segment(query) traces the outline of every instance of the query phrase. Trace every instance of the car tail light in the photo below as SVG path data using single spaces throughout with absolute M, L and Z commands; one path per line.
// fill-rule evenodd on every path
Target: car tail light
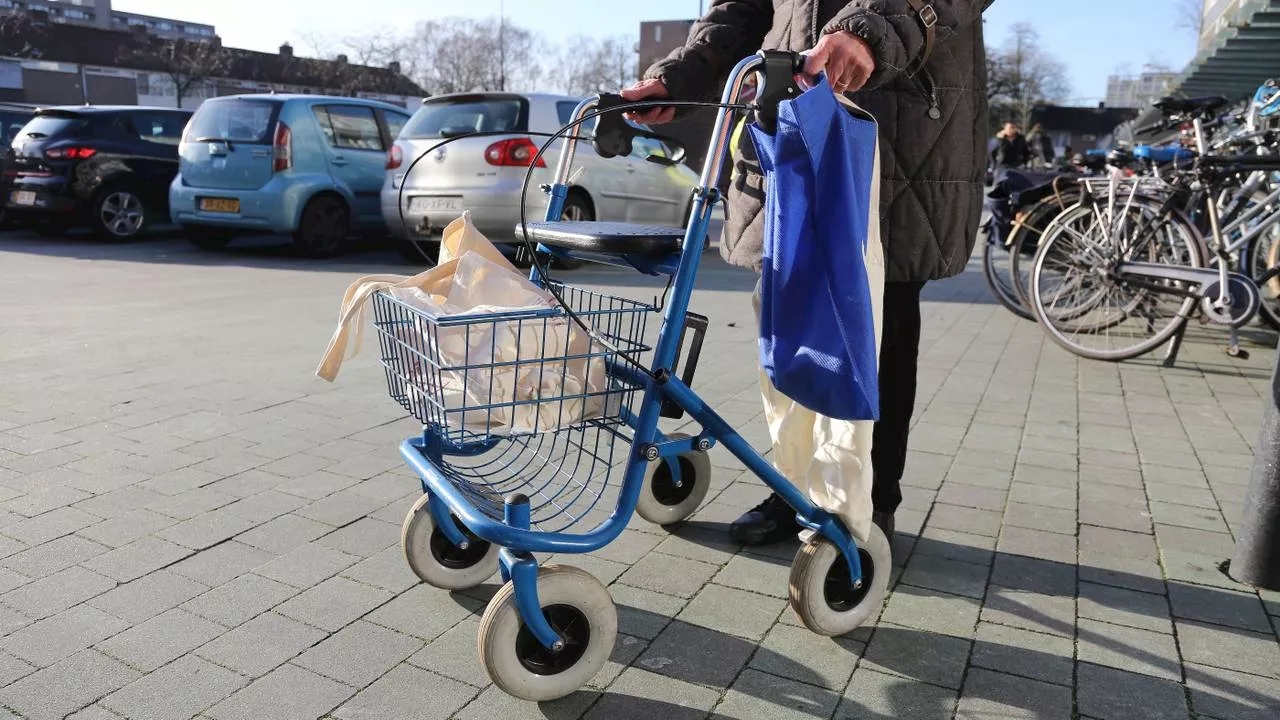
M 45 155 L 47 159 L 87 159 L 93 157 L 97 152 L 95 149 L 86 147 L 63 147 L 59 148 L 53 148 L 46 150 Z
M 491 165 L 509 167 L 529 167 L 538 151 L 538 147 L 528 138 L 515 138 L 497 142 L 489 146 L 485 152 L 485 159 Z M 536 167 L 543 168 L 547 167 L 545 159 L 539 158 Z
M 393 144 L 388 154 L 385 169 L 392 170 L 400 168 L 403 163 L 403 153 L 401 147 Z
M 277 122 L 273 143 L 273 172 L 279 172 L 287 171 L 292 168 L 291 130 L 284 122 Z

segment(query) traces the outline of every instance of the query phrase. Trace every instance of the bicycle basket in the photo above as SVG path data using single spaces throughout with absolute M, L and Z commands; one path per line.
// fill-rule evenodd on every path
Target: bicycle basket
M 557 286 L 567 306 L 606 343 L 596 342 L 560 308 L 518 310 L 456 316 L 434 316 L 384 291 L 374 296 L 375 322 L 390 396 L 449 446 L 461 448 L 498 437 L 538 434 L 595 422 L 620 423 L 638 386 L 609 372 L 609 364 L 624 355 L 637 359 L 649 349 L 643 338 L 651 305 L 571 287 Z

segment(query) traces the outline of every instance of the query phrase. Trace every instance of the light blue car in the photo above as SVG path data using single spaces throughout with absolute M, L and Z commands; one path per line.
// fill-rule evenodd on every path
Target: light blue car
M 410 117 L 404 108 L 376 101 L 341 97 L 290 95 L 241 95 L 209 99 L 199 108 L 186 128 L 180 147 L 180 171 L 170 187 L 170 216 L 197 246 L 207 249 L 223 248 L 238 234 L 289 233 L 301 251 L 316 258 L 336 255 L 352 232 L 385 230 L 380 204 L 389 147 Z

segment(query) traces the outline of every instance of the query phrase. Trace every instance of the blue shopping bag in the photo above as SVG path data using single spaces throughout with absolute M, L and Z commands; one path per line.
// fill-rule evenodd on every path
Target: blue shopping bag
M 839 103 L 825 77 L 814 88 L 780 104 L 776 134 L 770 135 L 754 124 L 749 128 L 766 180 L 764 255 L 761 287 L 760 362 L 778 391 L 816 413 L 841 420 L 876 420 L 879 416 L 876 338 L 872 303 L 864 258 L 869 237 L 870 207 L 877 138 L 876 124 L 855 117 Z

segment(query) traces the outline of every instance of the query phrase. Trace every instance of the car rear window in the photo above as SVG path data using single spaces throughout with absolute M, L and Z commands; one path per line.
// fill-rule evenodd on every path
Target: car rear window
M 184 137 L 191 142 L 206 139 L 217 139 L 249 144 L 270 144 L 272 125 L 279 103 L 254 100 L 215 100 L 204 103 L 191 119 Z
M 528 128 L 528 102 L 522 98 L 482 96 L 454 96 L 427 101 L 413 116 L 401 134 L 405 138 L 434 138 L 455 136 L 475 132 L 526 132 Z
M 38 115 L 25 124 L 15 135 L 11 141 L 16 144 L 30 140 L 40 140 L 69 135 L 85 127 L 87 122 L 82 118 L 63 115 Z
M 177 146 L 187 123 L 187 116 L 180 113 L 145 111 L 130 114 L 132 129 L 139 139 L 152 143 Z

